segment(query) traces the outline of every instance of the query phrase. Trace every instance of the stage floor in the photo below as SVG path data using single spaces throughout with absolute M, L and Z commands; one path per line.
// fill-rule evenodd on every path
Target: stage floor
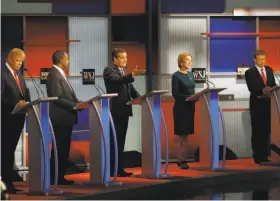
M 148 197 L 150 193 L 153 197 L 156 193 L 164 194 L 162 193 L 170 194 L 171 191 L 182 189 L 184 192 L 186 185 L 189 186 L 188 190 L 193 190 L 205 187 L 210 187 L 216 185 L 222 185 L 230 183 L 253 182 L 255 181 L 274 180 L 280 179 L 280 167 L 272 166 L 265 166 L 254 164 L 253 159 L 241 159 L 237 160 L 226 161 L 225 167 L 230 171 L 222 172 L 215 172 L 207 170 L 198 170 L 194 168 L 200 167 L 200 163 L 189 163 L 191 169 L 185 170 L 180 170 L 176 164 L 169 164 L 168 169 L 168 173 L 172 175 L 172 177 L 160 179 L 151 179 L 131 177 L 120 177 L 116 180 L 122 182 L 122 185 L 114 185 L 106 187 L 91 186 L 86 184 L 89 180 L 89 173 L 85 173 L 69 175 L 65 178 L 73 180 L 77 183 L 70 186 L 58 186 L 58 190 L 63 190 L 64 194 L 60 196 L 39 196 L 17 195 L 11 195 L 11 199 L 16 200 L 35 200 L 58 199 L 118 199 L 145 199 L 145 197 L 140 197 L 144 195 Z M 27 182 L 16 182 L 16 188 L 28 191 Z M 141 174 L 141 168 L 129 168 L 125 170 L 136 174 Z M 162 165 L 162 170 L 164 169 L 164 165 Z

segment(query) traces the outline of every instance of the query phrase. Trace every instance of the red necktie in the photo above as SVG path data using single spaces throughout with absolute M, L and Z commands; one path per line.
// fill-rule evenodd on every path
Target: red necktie
M 16 82 L 21 94 L 23 95 L 22 89 L 20 84 L 19 79 L 17 75 L 16 71 L 14 71 L 14 77 Z
M 262 67 L 261 70 L 261 75 L 264 83 L 266 86 L 267 79 L 266 81 L 266 77 L 264 71 L 264 67 Z
M 123 68 L 120 68 L 120 69 L 122 76 L 126 76 L 125 75 Z

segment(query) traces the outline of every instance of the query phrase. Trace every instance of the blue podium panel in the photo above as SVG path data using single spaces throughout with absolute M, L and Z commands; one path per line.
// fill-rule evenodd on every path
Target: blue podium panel
M 110 145 L 111 131 L 113 131 L 112 136 L 113 134 L 113 139 L 115 143 L 116 136 L 115 135 L 115 130 L 111 116 L 109 103 L 109 99 L 118 95 L 116 94 L 102 94 L 104 95 L 97 96 L 87 101 L 89 108 L 89 126 L 90 132 L 89 130 L 90 144 L 90 184 L 106 186 L 113 184 L 122 184 L 116 181 L 117 168 L 113 171 L 115 172 L 115 178 L 113 182 L 110 181 L 110 174 L 112 170 L 110 170 Z M 115 156 L 117 159 L 117 150 L 115 152 Z M 115 151 L 117 147 L 115 146 Z
M 104 135 L 106 140 L 105 142 L 106 144 L 105 148 L 104 146 L 101 146 L 101 155 L 102 175 L 105 175 L 105 178 L 102 178 L 105 183 L 104 183 L 105 185 L 110 183 L 110 131 L 109 112 L 109 99 L 107 98 L 103 98 L 101 101 L 101 115 L 102 123 L 104 131 Z M 105 168 L 105 163 L 107 166 L 106 171 L 104 174 Z M 105 152 L 107 153 L 105 156 Z M 101 144 L 103 145 L 103 143 Z
M 219 103 L 218 96 L 219 98 L 218 92 L 210 92 L 210 109 L 212 128 L 212 135 L 210 135 L 210 140 L 212 147 L 211 145 L 212 155 L 212 169 L 215 169 L 219 167 Z
M 46 193 L 50 192 L 50 167 L 49 152 L 50 152 L 49 148 L 49 144 L 51 141 L 49 127 L 49 103 L 47 102 L 42 102 L 40 105 L 41 126 L 42 128 L 43 135 L 43 140 L 45 149 L 45 153 L 44 153 L 42 145 L 41 146 L 41 178 L 45 178 L 44 177 L 44 174 L 46 174 L 46 181 L 43 180 L 45 179 L 42 179 L 42 186 L 44 186 L 44 187 L 43 191 Z M 43 183 L 44 181 L 45 183 L 45 185 L 43 185 Z
M 165 122 L 163 114 L 161 108 L 161 95 L 168 92 L 168 90 L 159 90 L 157 91 L 152 91 L 131 101 L 130 100 L 130 104 L 137 105 L 141 105 L 142 117 L 142 123 L 141 121 L 142 127 L 142 174 L 136 175 L 136 177 L 153 178 L 160 178 L 167 177 L 171 176 L 167 174 L 168 164 L 167 165 L 168 159 L 166 160 L 164 174 L 161 173 L 161 157 L 162 159 L 161 152 L 161 121 L 163 121 L 164 127 L 164 131 L 167 144 L 168 140 L 168 136 Z M 167 156 L 168 154 L 168 148 L 167 150 Z
M 154 161 L 155 172 L 155 176 L 160 176 L 161 174 L 161 131 L 160 127 L 161 119 L 161 95 L 159 94 L 155 94 L 154 97 L 153 101 L 153 105 L 152 109 L 153 111 L 153 115 L 155 126 L 154 136 L 153 151 L 154 154 L 157 153 L 157 154 L 156 158 L 154 155 Z M 158 139 L 155 139 L 156 138 Z

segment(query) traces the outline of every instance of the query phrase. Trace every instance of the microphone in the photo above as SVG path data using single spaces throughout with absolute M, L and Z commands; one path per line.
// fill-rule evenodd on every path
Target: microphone
M 100 90 L 105 94 L 105 91 L 95 82 L 95 78 L 93 84 L 99 95 L 101 96 L 102 94 L 100 93 Z M 80 72 L 81 75 L 82 75 L 82 78 L 84 76 L 84 73 L 83 72 Z M 99 89 L 101 89 L 99 90 Z
M 32 75 L 31 75 L 27 69 L 28 68 L 24 68 L 24 72 L 25 70 L 29 75 L 32 81 L 37 93 L 39 99 L 39 96 L 40 98 L 39 92 L 37 88 L 37 84 L 34 79 Z
M 153 83 L 152 80 L 150 83 L 147 73 L 144 73 L 146 80 L 148 84 L 149 89 L 152 90 L 156 90 L 157 89 Z
M 96 85 L 105 95 L 105 92 L 95 81 L 94 85 Z
M 45 99 L 45 95 L 43 91 L 39 85 L 34 79 L 32 75 L 30 73 L 27 68 L 24 68 L 24 69 L 30 76 L 33 82 L 34 83 L 35 83 L 37 87 L 38 87 L 42 94 Z
M 207 85 L 207 88 L 209 88 L 209 83 L 211 83 L 215 89 L 215 84 L 209 80 L 208 79 L 207 75 L 205 80 Z M 209 74 L 208 72 L 207 74 Z
M 156 90 L 157 89 L 151 80 L 151 83 L 149 80 L 148 73 L 147 70 L 144 74 L 145 77 L 148 84 L 148 86 L 150 90 Z M 137 65 L 135 68 L 139 68 Z
M 99 90 L 95 85 L 94 83 L 94 86 L 97 91 L 100 97 L 102 95 Z
M 211 83 L 215 89 L 215 84 L 207 79 L 206 78 L 207 86 L 209 89 L 209 83 Z

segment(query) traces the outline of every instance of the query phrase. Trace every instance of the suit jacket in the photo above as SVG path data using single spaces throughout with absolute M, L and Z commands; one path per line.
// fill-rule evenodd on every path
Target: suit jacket
M 52 121 L 52 124 L 57 125 L 73 125 L 77 123 L 77 111 L 73 109 L 76 105 L 78 101 L 75 94 L 73 90 L 69 85 L 61 73 L 54 67 L 52 67 L 47 78 L 46 89 L 47 87 L 47 93 L 48 97 L 56 97 L 60 98 L 56 101 L 50 103 L 50 117 Z
M 248 89 L 249 89 L 250 93 L 250 108 L 255 106 L 256 108 L 263 104 L 267 104 L 266 105 L 270 103 L 270 99 L 261 99 L 257 97 L 263 95 L 262 91 L 265 87 L 265 85 L 259 72 L 257 68 L 256 67 L 252 67 L 245 72 L 245 77 Z M 265 66 L 267 82 L 267 86 L 274 87 L 276 84 L 272 68 L 268 66 Z
M 25 114 L 18 114 L 12 115 L 11 113 L 14 109 L 17 103 L 21 100 L 29 101 L 30 103 L 30 95 L 23 76 L 20 72 L 18 72 L 18 76 L 20 83 L 22 89 L 23 95 L 21 94 L 14 77 L 11 73 L 7 66 L 6 65 L 2 67 L 1 72 L 1 107 L 2 119 L 9 119 L 14 117 L 15 116 L 25 116 Z
M 138 97 L 140 95 L 139 94 L 131 83 L 135 81 L 132 75 L 132 74 L 128 72 L 126 68 L 124 68 L 125 76 L 122 75 L 119 69 L 116 65 L 112 64 L 110 65 L 104 69 L 103 75 L 107 93 L 117 93 L 118 95 L 117 97 L 113 97 L 110 101 L 110 105 L 112 114 L 114 115 L 123 116 L 132 116 L 132 107 L 131 105 L 127 105 L 127 102 Z

